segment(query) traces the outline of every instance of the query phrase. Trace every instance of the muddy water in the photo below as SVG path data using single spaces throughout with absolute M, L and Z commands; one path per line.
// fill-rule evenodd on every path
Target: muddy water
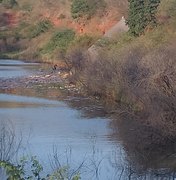
M 6 90 L 0 91 L 0 121 L 11 126 L 15 131 L 17 139 L 22 137 L 22 146 L 20 150 L 20 155 L 25 154 L 36 155 L 45 168 L 45 172 L 49 173 L 51 169 L 50 162 L 52 161 L 53 153 L 57 152 L 60 158 L 60 162 L 64 165 L 68 163 L 68 160 L 72 169 L 76 169 L 84 160 L 85 167 L 79 171 L 83 171 L 83 179 L 116 179 L 116 175 L 121 174 L 121 169 L 118 171 L 116 167 L 117 163 L 115 159 L 119 156 L 118 161 L 121 165 L 123 154 L 123 150 L 120 144 L 111 140 L 110 136 L 113 132 L 109 126 L 109 119 L 105 117 L 105 113 L 100 105 L 92 103 L 88 98 L 79 98 L 67 96 L 62 96 L 59 89 L 57 87 L 51 88 L 43 88 L 41 85 L 38 87 L 28 89 L 24 87 L 18 87 L 12 88 L 13 84 L 9 90 L 6 86 Z M 12 84 L 16 77 L 17 78 L 25 76 L 29 76 L 36 73 L 40 67 L 38 64 L 30 64 L 19 61 L 4 60 L 0 60 L 0 79 L 12 79 Z M 1 90 L 3 85 L 1 84 Z

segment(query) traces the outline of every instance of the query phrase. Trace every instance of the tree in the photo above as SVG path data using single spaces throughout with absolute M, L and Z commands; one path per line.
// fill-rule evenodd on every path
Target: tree
M 146 19 L 147 25 L 148 26 L 149 26 L 153 27 L 157 25 L 157 21 L 156 17 L 157 9 L 160 3 L 160 0 L 146 0 L 145 5 L 145 14 L 144 14 Z
M 144 4 L 144 0 L 128 0 L 129 2 L 129 8 L 128 15 L 127 24 L 129 27 L 129 31 L 132 35 L 137 36 L 141 34 L 145 28 L 146 24 L 145 23 L 144 10 L 145 8 Z
M 91 8 L 88 3 L 88 1 L 84 0 L 73 0 L 73 1 L 71 5 L 71 9 L 72 17 L 75 19 L 83 16 L 88 14 L 89 15 Z
M 92 17 L 94 15 L 95 15 L 98 9 L 101 10 L 99 9 L 103 10 L 106 6 L 106 4 L 104 0 L 73 0 L 71 6 L 71 12 L 72 16 L 74 19 L 86 17 L 88 19 Z
M 139 36 L 144 33 L 145 30 L 147 26 L 152 26 L 150 27 L 156 26 L 157 22 L 156 17 L 157 8 L 160 2 L 160 0 L 128 0 L 129 2 L 128 18 L 126 22 L 129 27 L 129 31 L 132 35 L 137 36 Z

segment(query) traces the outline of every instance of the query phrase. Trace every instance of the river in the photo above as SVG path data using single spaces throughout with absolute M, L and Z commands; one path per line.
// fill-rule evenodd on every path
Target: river
M 143 127 L 137 123 L 130 120 L 121 121 L 113 120 L 113 116 L 109 117 L 100 102 L 91 99 L 87 97 L 75 96 L 67 90 L 62 88 L 58 84 L 63 82 L 58 75 L 51 84 L 49 79 L 46 83 L 41 84 L 39 80 L 32 77 L 38 77 L 43 78 L 41 72 L 49 68 L 49 73 L 53 75 L 50 66 L 43 65 L 35 63 L 26 63 L 22 61 L 14 60 L 0 60 L 0 128 L 5 127 L 11 130 L 15 136 L 16 142 L 20 141 L 21 143 L 17 156 L 18 158 L 24 156 L 36 156 L 44 168 L 43 176 L 53 172 L 53 168 L 56 168 L 61 165 L 63 167 L 69 165 L 69 171 L 71 174 L 78 169 L 83 180 L 91 180 L 144 179 L 148 180 L 173 179 L 175 178 L 176 145 L 172 145 L 156 148 L 150 145 L 150 140 L 145 138 L 146 127 Z M 10 160 L 14 161 L 14 155 Z M 3 133 L 0 132 L 1 138 Z M 51 77 L 47 75 L 44 77 Z M 33 81 L 28 82 L 29 79 Z M 1 179 L 3 179 L 0 173 Z
M 29 89 L 22 87 L 17 88 L 12 85 L 11 89 L 1 90 L 0 97 L 0 116 L 1 124 L 7 124 L 13 128 L 17 139 L 22 138 L 22 146 L 20 149 L 20 156 L 25 155 L 35 155 L 44 167 L 46 172 L 50 173 L 50 167 L 53 154 L 57 152 L 63 165 L 69 162 L 69 164 L 74 170 L 83 162 L 90 168 L 86 169 L 84 167 L 83 179 L 115 179 L 115 177 L 118 173 L 116 168 L 113 168 L 114 156 L 122 156 L 123 152 L 123 149 L 121 145 L 111 139 L 112 130 L 109 126 L 109 119 L 104 115 L 103 108 L 99 105 L 91 104 L 89 99 L 87 98 L 70 97 L 70 96 L 61 97 L 60 90 L 56 88 L 53 94 L 49 96 L 49 91 L 53 92 L 53 90 L 49 88 L 40 90 L 31 88 Z M 36 73 L 41 68 L 39 64 L 35 64 L 25 63 L 21 61 L 5 60 L 0 60 L 0 78 L 4 80 L 11 79 L 12 83 L 19 77 L 29 76 Z M 118 147 L 119 149 L 119 154 L 116 154 Z M 96 172 L 96 168 L 98 168 L 98 172 Z

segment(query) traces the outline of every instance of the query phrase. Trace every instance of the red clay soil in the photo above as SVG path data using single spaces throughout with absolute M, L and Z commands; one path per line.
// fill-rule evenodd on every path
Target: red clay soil
M 79 34 L 87 34 L 102 35 L 106 33 L 112 27 L 121 19 L 120 15 L 112 10 L 113 11 L 106 12 L 100 17 L 95 17 L 90 20 L 88 20 L 84 22 L 79 22 L 75 20 L 70 17 L 60 18 L 58 16 L 58 11 L 57 13 L 48 11 L 46 11 L 43 13 L 42 13 L 40 18 L 43 19 L 47 18 L 48 19 L 53 23 L 53 25 L 59 28 L 60 27 L 65 27 L 73 29 Z M 22 10 L 21 12 L 15 12 L 11 10 L 8 10 L 2 14 L 5 24 L 5 25 L 10 27 L 17 26 L 20 21 L 20 19 L 24 19 Z M 115 18 L 114 15 L 114 14 L 116 14 Z
M 45 12 L 42 16 L 45 18 L 48 18 L 53 24 L 55 26 L 59 28 L 60 27 L 65 27 L 73 29 L 79 34 L 99 34 L 103 35 L 104 34 L 119 21 L 117 19 L 121 20 L 120 19 L 120 17 L 118 18 L 111 17 L 111 14 L 113 13 L 108 13 L 104 14 L 101 18 L 94 18 L 88 21 L 84 22 L 78 22 L 70 18 L 62 18 L 64 19 L 57 18 L 59 17 L 55 15 L 54 17 L 52 14 L 52 16 L 48 13 Z

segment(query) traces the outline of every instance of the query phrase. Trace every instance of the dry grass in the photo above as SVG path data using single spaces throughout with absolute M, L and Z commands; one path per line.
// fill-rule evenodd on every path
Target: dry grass
M 81 82 L 87 92 L 95 97 L 103 100 L 107 108 L 112 110 L 110 112 L 118 112 L 118 114 L 124 114 L 123 120 L 129 119 L 141 122 L 144 128 L 149 129 L 152 143 L 161 144 L 165 143 L 168 140 L 172 140 L 176 138 L 176 77 L 176 47 L 175 42 L 176 38 L 174 18 L 176 17 L 174 14 L 175 11 L 173 7 L 174 0 L 170 0 L 169 3 L 165 0 L 163 0 L 159 10 L 158 16 L 162 17 L 162 14 L 169 15 L 169 19 L 165 24 L 160 23 L 158 27 L 153 30 L 148 30 L 143 36 L 136 38 L 132 38 L 127 34 L 121 36 L 116 40 L 111 43 L 109 42 L 101 47 L 98 55 L 94 61 L 89 58 L 83 49 L 75 48 L 66 59 L 72 72 L 72 77 L 71 81 Z M 170 5 L 165 8 L 163 4 L 167 3 Z M 123 111 L 119 113 L 119 107 Z M 172 16 L 168 14 L 169 12 Z
M 117 113 L 117 106 L 122 108 L 128 118 L 134 119 L 140 121 L 143 125 L 153 129 L 152 134 L 153 142 L 158 143 L 162 143 L 168 139 L 172 139 L 176 138 L 176 80 L 176 51 L 175 53 L 176 46 L 174 41 L 169 43 L 158 46 L 156 49 L 146 49 L 137 43 L 131 44 L 119 52 L 119 51 L 111 53 L 112 51 L 108 54 L 105 52 L 100 53 L 95 62 L 93 62 L 82 55 L 75 54 L 73 66 L 76 69 L 74 73 L 76 80 L 80 80 L 85 86 L 85 89 L 92 95 L 103 100 L 108 108 Z M 161 136 L 157 136 L 158 132 Z

